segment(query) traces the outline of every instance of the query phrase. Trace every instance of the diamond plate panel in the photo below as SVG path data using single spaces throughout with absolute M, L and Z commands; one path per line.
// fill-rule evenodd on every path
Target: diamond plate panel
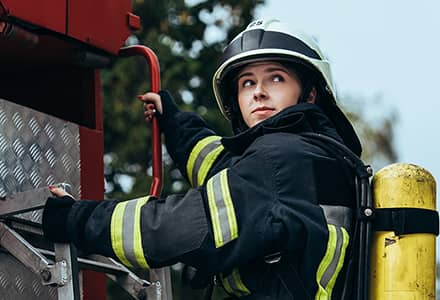
M 42 285 L 36 276 L 30 276 L 30 271 L 13 257 L 5 253 L 0 253 L 0 262 L 1 266 L 0 271 L 0 299 L 29 300 L 29 299 L 54 300 L 58 299 L 56 288 L 45 286 Z
M 80 170 L 79 129 L 77 125 L 19 105 L 0 99 L 0 197 L 6 197 L 14 193 L 50 185 L 59 182 L 69 182 L 73 188 L 73 196 L 80 197 Z M 20 217 L 34 222 L 41 222 L 41 211 L 19 215 Z
M 17 192 L 25 191 L 46 186 L 60 182 L 67 182 L 71 184 L 73 196 L 79 198 L 81 193 L 80 184 L 80 150 L 79 129 L 77 125 L 5 100 L 0 99 L 0 198 L 9 196 Z M 37 299 L 58 299 L 56 289 L 44 286 L 40 283 L 40 279 L 29 271 L 11 255 L 0 252 L 0 299 L 13 299 L 18 300 Z M 33 222 L 41 223 L 42 211 L 35 211 L 19 215 L 19 217 Z

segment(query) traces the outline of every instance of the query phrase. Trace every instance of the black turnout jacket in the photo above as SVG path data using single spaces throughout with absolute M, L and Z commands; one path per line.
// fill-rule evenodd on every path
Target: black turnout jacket
M 164 112 L 159 118 L 169 154 L 193 187 L 185 194 L 173 195 L 158 199 L 148 196 L 126 201 L 105 200 L 99 201 L 48 198 L 43 215 L 44 236 L 55 242 L 72 242 L 85 251 L 113 257 L 129 267 L 156 268 L 181 262 L 196 270 L 192 280 L 192 285 L 202 287 L 213 279 L 231 298 L 256 299 L 329 299 L 339 292 L 337 286 L 350 238 L 349 223 L 335 221 L 325 215 L 325 207 L 349 208 L 354 206 L 354 176 L 350 167 L 324 147 L 312 143 L 300 133 L 315 132 L 342 141 L 328 118 L 315 104 L 303 103 L 290 107 L 250 129 L 232 137 L 221 137 L 215 134 L 197 114 L 180 111 L 166 93 L 162 93 Z M 288 273 L 293 274 L 291 279 L 282 278 Z M 295 282 L 295 289 L 288 288 L 291 282 Z

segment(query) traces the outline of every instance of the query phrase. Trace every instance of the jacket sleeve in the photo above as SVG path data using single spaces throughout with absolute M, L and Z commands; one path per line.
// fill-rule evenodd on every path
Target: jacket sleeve
M 165 91 L 160 91 L 163 107 L 163 114 L 158 116 L 160 127 L 165 137 L 165 143 L 170 156 L 177 165 L 182 174 L 187 178 L 192 187 L 196 187 L 202 185 L 205 181 L 209 172 L 216 161 L 227 160 L 224 156 L 225 151 L 220 141 L 221 137 L 216 134 L 205 122 L 200 116 L 194 113 L 180 111 L 169 93 Z
M 287 175 L 279 170 L 280 164 L 273 152 L 275 149 L 256 147 L 243 155 L 243 159 L 209 178 L 206 185 L 193 189 L 182 195 L 173 195 L 163 199 L 154 199 L 147 197 L 122 202 L 112 201 L 103 201 L 99 203 L 91 201 L 79 201 L 74 203 L 64 218 L 57 214 L 58 199 L 50 199 L 46 205 L 43 221 L 46 236 L 53 240 L 60 238 L 72 241 L 87 251 L 115 257 L 126 265 L 147 268 L 169 265 L 178 261 L 195 267 L 206 276 L 230 271 L 235 267 L 245 264 L 259 257 L 278 251 L 288 251 L 302 256 L 306 250 L 310 256 L 322 257 L 325 251 L 327 238 L 327 224 L 313 194 L 304 186 L 312 175 L 304 169 L 300 172 L 288 174 L 292 184 L 285 190 L 283 180 L 279 177 Z M 47 227 L 56 230 L 48 235 Z M 305 166 L 296 165 L 293 159 L 292 168 Z M 65 224 L 56 224 L 64 220 Z

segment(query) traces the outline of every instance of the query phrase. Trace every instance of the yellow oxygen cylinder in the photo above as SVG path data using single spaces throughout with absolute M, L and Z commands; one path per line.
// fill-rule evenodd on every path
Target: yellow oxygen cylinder
M 424 233 L 417 233 L 396 235 L 394 231 L 377 231 L 373 233 L 370 264 L 370 300 L 422 300 L 435 299 L 436 263 L 436 234 Z M 385 208 L 420 208 L 436 211 L 436 183 L 432 175 L 426 170 L 416 165 L 399 163 L 390 165 L 382 169 L 374 176 L 372 181 L 374 205 L 376 209 Z

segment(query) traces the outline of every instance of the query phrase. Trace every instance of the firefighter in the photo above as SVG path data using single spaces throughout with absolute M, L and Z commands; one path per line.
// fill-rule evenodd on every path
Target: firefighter
M 336 98 L 328 64 L 314 40 L 300 32 L 290 30 L 277 20 L 259 20 L 253 22 L 226 47 L 213 80 L 214 93 L 221 111 L 231 122 L 234 133 L 232 137 L 221 137 L 215 134 L 197 114 L 180 111 L 168 92 L 148 93 L 139 97 L 145 103 L 145 116 L 148 121 L 156 114 L 163 132 L 168 152 L 193 187 L 185 194 L 158 199 L 149 196 L 127 201 L 76 201 L 59 189 L 51 188 L 56 197 L 48 199 L 43 214 L 43 229 L 46 237 L 55 242 L 72 242 L 85 251 L 113 257 L 130 267 L 156 268 L 182 262 L 194 270 L 189 282 L 195 287 L 204 287 L 212 282 L 231 299 L 339 299 L 344 281 L 344 264 L 350 244 L 351 223 L 350 212 L 355 205 L 354 176 L 350 165 L 326 146 L 314 143 L 302 133 L 313 132 L 330 137 L 346 145 L 359 156 L 361 152 L 360 142 L 350 123 L 336 104 Z

